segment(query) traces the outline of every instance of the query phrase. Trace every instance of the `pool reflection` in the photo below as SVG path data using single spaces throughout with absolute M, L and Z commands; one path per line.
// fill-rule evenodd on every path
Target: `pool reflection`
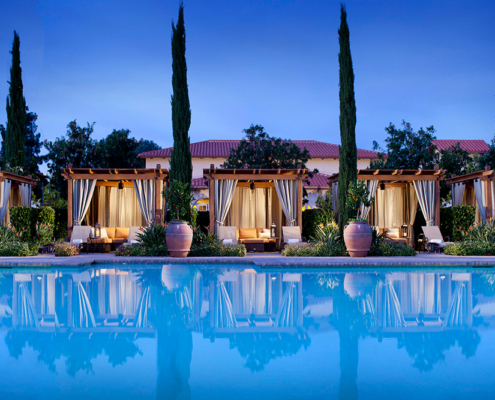
M 311 345 L 311 335 L 336 329 L 340 342 L 340 375 L 339 398 L 359 398 L 357 385 L 359 340 L 368 337 L 380 342 L 385 338 L 397 339 L 397 349 L 404 349 L 413 361 L 412 366 L 422 372 L 430 372 L 452 347 L 459 347 L 466 358 L 474 356 L 481 339 L 477 328 L 490 326 L 490 318 L 480 312 L 480 306 L 493 302 L 494 274 L 411 272 L 379 273 L 296 273 L 282 272 L 260 273 L 252 269 L 236 270 L 201 268 L 185 265 L 165 265 L 160 267 L 114 269 L 92 268 L 76 273 L 62 270 L 4 273 L 0 277 L 0 328 L 9 330 L 4 341 L 10 355 L 18 360 L 27 346 L 37 353 L 38 361 L 46 364 L 51 371 L 56 372 L 55 361 L 64 356 L 66 372 L 73 377 L 79 371 L 92 372 L 93 359 L 104 353 L 112 366 L 123 365 L 127 360 L 143 354 L 136 341 L 146 337 L 156 340 L 157 378 L 157 398 L 191 398 L 189 384 L 193 354 L 193 332 L 199 333 L 209 342 L 228 340 L 230 351 L 238 351 L 249 371 L 261 373 L 272 360 L 294 355 Z

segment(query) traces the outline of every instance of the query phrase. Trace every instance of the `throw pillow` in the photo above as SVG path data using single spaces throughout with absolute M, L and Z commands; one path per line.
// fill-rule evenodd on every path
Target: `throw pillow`
M 270 233 L 268 232 L 263 232 L 265 231 L 259 233 L 259 238 L 270 238 Z
M 299 243 L 299 240 L 297 239 L 288 239 L 287 243 L 290 244 L 295 244 Z
M 224 239 L 223 242 L 224 245 L 231 244 L 232 244 L 232 239 Z

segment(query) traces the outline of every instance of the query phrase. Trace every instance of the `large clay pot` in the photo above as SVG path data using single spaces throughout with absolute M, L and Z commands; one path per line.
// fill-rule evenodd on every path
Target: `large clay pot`
M 166 242 L 168 250 L 170 256 L 175 257 L 186 257 L 190 249 L 192 242 L 193 236 L 193 232 L 192 227 L 185 222 L 173 221 L 168 225 L 166 232 Z
M 366 222 L 360 221 L 354 221 L 346 225 L 344 229 L 344 239 L 346 247 L 348 252 L 351 257 L 366 257 L 370 249 L 372 238 L 372 230 Z

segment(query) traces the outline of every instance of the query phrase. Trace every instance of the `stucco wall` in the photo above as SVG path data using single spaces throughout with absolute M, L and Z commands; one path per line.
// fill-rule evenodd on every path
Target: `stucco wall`
M 307 164 L 308 169 L 318 169 L 320 173 L 331 175 L 339 171 L 339 159 L 310 159 Z M 193 158 L 192 162 L 193 164 L 193 179 L 203 177 L 203 168 L 209 168 L 212 163 L 218 168 L 226 159 L 222 158 Z M 155 158 L 151 159 L 146 159 L 146 168 L 155 168 L 157 164 L 160 164 L 162 168 L 169 169 L 169 159 L 164 159 Z M 370 163 L 370 159 L 359 159 L 357 165 L 358 169 L 365 169 L 369 167 Z

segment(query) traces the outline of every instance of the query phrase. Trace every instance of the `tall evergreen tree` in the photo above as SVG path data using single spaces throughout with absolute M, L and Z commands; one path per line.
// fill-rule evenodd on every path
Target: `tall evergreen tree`
M 7 114 L 7 125 L 5 135 L 5 160 L 12 168 L 17 167 L 24 167 L 25 161 L 24 133 L 26 117 L 26 106 L 23 94 L 22 72 L 20 64 L 20 40 L 16 31 L 14 31 L 14 38 L 12 50 L 12 63 L 10 71 L 10 85 L 6 108 Z
M 356 116 L 356 110 L 354 88 L 354 77 L 350 47 L 349 34 L 349 28 L 347 22 L 347 13 L 344 5 L 342 3 L 341 8 L 341 24 L 338 31 L 339 35 L 339 43 L 340 47 L 339 62 L 340 69 L 339 74 L 340 123 L 341 143 L 339 154 L 339 172 L 338 195 L 339 224 L 341 235 L 349 217 L 346 206 L 346 200 L 349 184 L 357 181 L 357 152 L 355 136 Z
M 171 98 L 172 112 L 173 134 L 174 143 L 170 163 L 170 179 L 182 182 L 190 186 L 192 179 L 192 161 L 190 149 L 190 139 L 188 133 L 191 122 L 191 113 L 188 93 L 187 76 L 187 68 L 185 54 L 186 49 L 185 40 L 184 11 L 183 3 L 181 3 L 179 9 L 179 14 L 176 26 L 172 23 L 172 55 L 173 61 L 172 65 L 173 73 L 172 78 L 173 94 Z

